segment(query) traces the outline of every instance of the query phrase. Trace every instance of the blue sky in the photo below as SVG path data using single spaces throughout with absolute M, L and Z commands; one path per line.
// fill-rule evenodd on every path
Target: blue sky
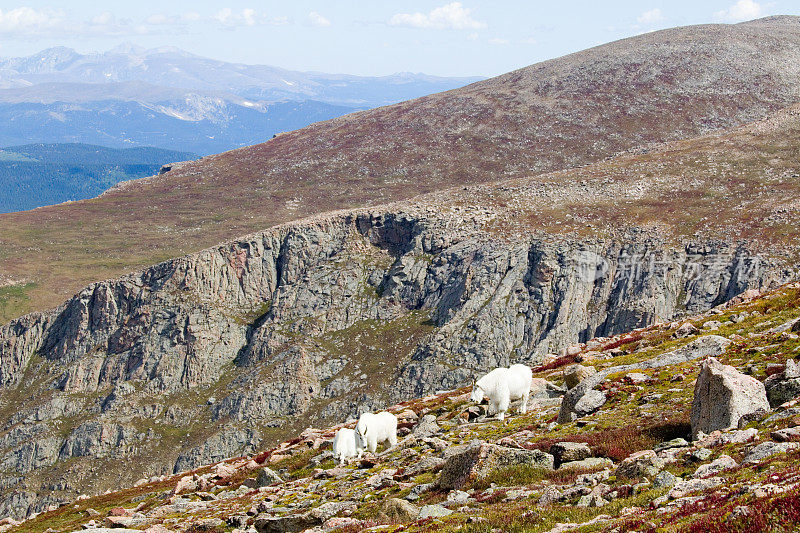
M 400 72 L 421 72 L 440 75 L 495 75 L 523 66 L 635 34 L 673 26 L 708 23 L 731 23 L 776 14 L 800 14 L 800 0 L 758 1 L 754 0 L 664 1 L 581 1 L 463 0 L 459 2 L 411 0 L 296 0 L 289 2 L 231 0 L 219 3 L 201 0 L 98 2 L 86 0 L 17 2 L 0 0 L 0 57 L 27 55 L 51 46 L 64 45 L 82 52 L 103 51 L 125 42 L 147 47 L 176 46 L 193 53 L 226 61 L 274 65 L 291 69 L 378 75 Z

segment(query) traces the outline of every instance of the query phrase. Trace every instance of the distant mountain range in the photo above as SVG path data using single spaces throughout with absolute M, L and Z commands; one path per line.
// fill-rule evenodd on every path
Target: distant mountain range
M 0 145 L 71 142 L 100 144 L 113 147 L 156 146 L 207 154 L 261 142 L 280 132 L 297 129 L 314 122 L 340 116 L 351 112 L 394 103 L 463 86 L 481 78 L 445 78 L 405 73 L 382 77 L 368 77 L 292 71 L 269 66 L 229 63 L 200 57 L 172 47 L 148 50 L 124 44 L 108 52 L 84 55 L 65 47 L 51 48 L 28 57 L 0 59 L 0 118 L 4 125 L 0 133 Z
M 154 175 L 165 163 L 197 158 L 196 154 L 147 147 L 122 149 L 115 149 L 83 144 L 34 144 L 0 149 L 0 213 L 26 210 L 41 206 L 94 197 L 121 181 Z

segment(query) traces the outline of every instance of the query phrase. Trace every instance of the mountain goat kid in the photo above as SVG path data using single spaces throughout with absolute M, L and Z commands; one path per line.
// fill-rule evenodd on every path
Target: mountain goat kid
M 333 442 L 333 455 L 335 460 L 338 459 L 340 465 L 346 464 L 349 459 L 356 457 L 360 459 L 363 453 L 364 449 L 356 435 L 355 430 L 348 428 L 341 428 L 336 433 Z
M 471 400 L 477 403 L 481 403 L 485 397 L 489 403 L 488 415 L 497 414 L 497 420 L 503 420 L 512 400 L 522 399 L 518 412 L 525 415 L 532 382 L 532 370 L 527 365 L 515 364 L 507 368 L 497 368 L 479 379 L 473 385 Z
M 373 453 L 376 451 L 378 444 L 388 440 L 390 448 L 397 444 L 397 427 L 398 423 L 397 418 L 394 414 L 385 411 L 376 414 L 370 413 L 363 413 L 359 419 L 356 426 L 356 438 L 360 441 L 360 445 Z

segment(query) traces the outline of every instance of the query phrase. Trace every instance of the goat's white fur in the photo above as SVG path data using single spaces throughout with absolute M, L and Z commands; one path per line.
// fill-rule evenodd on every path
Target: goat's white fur
M 363 413 L 356 424 L 356 438 L 360 440 L 360 445 L 371 452 L 375 452 L 378 444 L 388 440 L 390 448 L 397 444 L 397 417 L 393 414 L 385 411 L 376 414 L 370 413 Z
M 489 406 L 488 415 L 497 414 L 497 420 L 503 420 L 512 400 L 522 399 L 518 409 L 520 414 L 526 414 L 532 380 L 532 370 L 527 365 L 515 364 L 507 368 L 496 368 L 475 382 L 472 389 L 471 400 L 477 403 L 482 402 L 484 398 L 488 398 Z
M 340 428 L 336 433 L 333 442 L 333 455 L 335 460 L 338 459 L 340 464 L 346 464 L 349 459 L 356 457 L 360 459 L 364 451 L 364 447 L 360 445 L 360 441 L 356 436 L 355 430 L 348 428 Z

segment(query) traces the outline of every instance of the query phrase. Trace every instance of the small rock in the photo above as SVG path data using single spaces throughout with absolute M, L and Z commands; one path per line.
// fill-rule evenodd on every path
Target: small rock
M 785 363 L 783 374 L 785 379 L 791 379 L 800 378 L 800 365 L 798 365 L 796 361 L 792 359 L 788 359 Z M 798 320 L 793 328 L 793 332 L 795 327 L 800 327 L 800 320 Z
M 278 483 L 283 483 L 282 478 L 275 472 L 271 469 L 267 467 L 263 467 L 259 472 L 256 478 L 256 487 L 266 487 Z
M 429 456 L 410 466 L 405 469 L 402 475 L 403 478 L 410 478 L 425 472 L 431 471 L 436 472 L 443 466 L 446 461 L 444 459 Z
M 553 444 L 548 451 L 554 458 L 556 466 L 565 462 L 578 461 L 588 458 L 592 456 L 592 452 L 589 446 L 585 443 L 564 441 Z
M 684 338 L 698 333 L 699 329 L 690 322 L 685 322 L 675 331 L 674 336 L 677 338 Z
M 575 405 L 574 410 L 579 416 L 590 414 L 594 412 L 604 405 L 607 399 L 606 393 L 598 390 L 590 390 L 581 397 Z
M 567 389 L 572 389 L 585 379 L 597 373 L 595 367 L 589 367 L 578 364 L 567 366 L 563 371 L 563 375 Z
M 623 478 L 634 479 L 644 477 L 653 478 L 664 466 L 664 461 L 658 457 L 654 451 L 650 450 L 644 450 L 633 454 L 622 461 L 615 472 L 616 478 Z
M 630 381 L 634 384 L 644 383 L 650 381 L 651 379 L 650 377 L 642 373 L 633 372 L 626 374 L 625 378 Z
M 614 464 L 612 460 L 608 458 L 597 458 L 591 457 L 581 460 L 562 463 L 558 468 L 562 470 L 597 470 L 607 468 L 613 468 Z
M 601 507 L 607 505 L 609 502 L 603 498 L 601 485 L 597 485 L 599 486 L 594 487 L 590 493 L 590 494 L 581 497 L 576 505 L 579 507 L 588 507 L 592 508 Z
M 759 409 L 754 412 L 742 415 L 738 422 L 738 428 L 741 429 L 745 428 L 749 423 L 759 421 L 765 417 L 769 413 L 764 409 Z
M 749 451 L 742 462 L 747 464 L 760 462 L 768 457 L 781 453 L 785 453 L 796 448 L 798 444 L 789 442 L 778 443 L 769 441 L 759 444 Z
M 784 373 L 771 375 L 765 380 L 764 385 L 769 403 L 772 408 L 777 407 L 800 396 L 800 378 L 786 378 Z
M 422 507 L 418 516 L 418 519 L 421 520 L 429 518 L 441 517 L 448 516 L 454 512 L 450 510 L 441 505 L 435 504 L 430 505 L 426 505 Z
M 731 520 L 738 520 L 746 517 L 750 515 L 751 511 L 749 507 L 745 505 L 738 505 L 732 510 L 731 515 Z
M 419 418 L 417 414 L 413 410 L 409 409 L 406 409 L 396 414 L 398 421 L 403 422 L 416 422 Z
M 430 437 L 440 432 L 441 430 L 436 421 L 436 417 L 432 414 L 428 414 L 423 416 L 420 422 L 412 430 L 413 435 L 418 438 L 423 438 Z
M 381 506 L 380 511 L 389 521 L 394 522 L 406 523 L 416 520 L 420 514 L 420 508 L 407 501 L 397 498 L 388 498 Z
M 447 501 L 450 502 L 460 503 L 467 502 L 470 498 L 469 493 L 459 490 L 453 490 L 447 494 Z
M 721 485 L 726 481 L 720 477 L 711 477 L 713 478 L 685 480 L 678 481 L 668 495 L 674 499 L 682 498 L 688 494 L 695 492 L 707 490 Z
M 663 470 L 657 474 L 653 480 L 652 486 L 656 489 L 671 487 L 677 483 L 677 477 L 665 470 Z
M 796 427 L 787 428 L 771 432 L 770 435 L 775 441 L 781 442 L 785 442 L 797 440 L 800 440 L 800 427 L 796 426 Z
M 708 477 L 716 474 L 722 471 L 737 467 L 738 465 L 734 459 L 727 455 L 722 454 L 720 457 L 708 464 L 699 466 L 693 475 L 694 478 L 699 478 Z
M 713 455 L 713 451 L 707 448 L 700 448 L 691 453 L 690 458 L 695 461 L 700 462 L 705 461 Z
M 671 440 L 660 443 L 654 446 L 653 450 L 657 453 L 668 449 L 688 447 L 689 443 L 685 439 L 681 438 L 676 438 Z
M 550 486 L 545 489 L 540 498 L 538 503 L 542 506 L 553 504 L 561 499 L 562 494 L 559 490 L 554 487 Z
M 696 445 L 706 447 L 704 446 L 715 447 L 730 444 L 739 444 L 751 441 L 758 436 L 758 430 L 754 428 L 750 428 L 745 430 L 737 430 L 726 432 L 716 431 L 709 435 L 699 438 L 695 443 Z

